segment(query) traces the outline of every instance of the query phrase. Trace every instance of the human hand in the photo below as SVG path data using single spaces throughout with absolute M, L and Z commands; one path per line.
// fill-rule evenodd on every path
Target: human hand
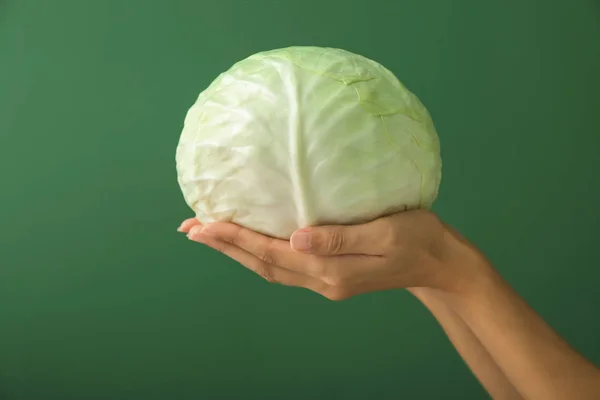
M 492 396 L 500 398 L 562 399 L 581 398 L 597 399 L 600 392 L 600 370 L 574 350 L 529 307 L 492 268 L 483 255 L 451 228 L 444 224 L 431 212 L 418 210 L 404 212 L 356 226 L 319 226 L 296 231 L 288 241 L 271 238 L 230 223 L 214 223 L 203 227 L 195 218 L 184 221 L 178 230 L 187 233 L 191 240 L 205 244 L 225 254 L 271 282 L 310 289 L 332 300 L 342 300 L 358 294 L 396 288 L 407 288 L 434 313 L 461 354 Z
M 189 239 L 209 246 L 237 261 L 270 282 L 310 289 L 332 300 L 342 300 L 358 294 L 389 289 L 424 287 L 447 290 L 457 290 L 469 275 L 462 267 L 470 263 L 461 263 L 461 252 L 465 253 L 465 247 L 455 233 L 439 220 L 432 212 L 417 210 L 399 213 L 364 224 L 351 226 L 321 226 L 302 229 L 294 233 L 289 241 L 271 238 L 231 223 L 217 222 L 203 227 L 195 218 L 184 221 L 178 230 L 188 233 Z

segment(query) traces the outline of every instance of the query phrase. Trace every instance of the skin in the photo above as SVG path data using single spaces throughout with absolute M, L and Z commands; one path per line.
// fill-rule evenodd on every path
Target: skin
M 269 282 L 309 289 L 331 300 L 338 301 L 364 293 L 394 289 L 407 289 L 431 311 L 467 365 L 494 399 L 586 400 L 600 399 L 600 370 L 569 346 L 498 274 L 484 255 L 459 234 L 428 211 L 416 210 L 392 215 L 366 224 L 351 226 L 325 226 L 303 229 L 294 233 L 289 241 L 270 238 L 234 224 L 221 222 L 203 226 L 195 219 L 188 219 L 181 224 L 179 231 L 187 233 L 190 240 L 207 245 L 237 261 Z

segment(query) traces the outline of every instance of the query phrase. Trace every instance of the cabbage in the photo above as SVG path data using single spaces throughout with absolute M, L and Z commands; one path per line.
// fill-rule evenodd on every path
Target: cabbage
M 421 102 L 385 67 L 367 58 L 339 49 L 311 47 L 291 47 L 255 54 L 239 62 L 215 79 L 188 111 L 176 153 L 178 181 L 185 199 L 200 222 L 229 221 L 273 237 L 287 239 L 298 228 L 327 224 L 353 224 L 366 222 L 387 214 L 408 209 L 431 207 L 437 196 L 441 178 L 441 162 L 439 140 L 430 115 Z

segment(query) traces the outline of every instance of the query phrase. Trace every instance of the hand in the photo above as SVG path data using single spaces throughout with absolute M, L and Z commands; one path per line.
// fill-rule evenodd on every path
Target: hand
M 491 394 L 498 398 L 565 399 L 600 399 L 600 369 L 576 352 L 519 297 L 474 247 L 430 212 L 419 210 L 404 212 L 357 226 L 321 226 L 299 230 L 287 241 L 271 238 L 230 223 L 215 223 L 203 227 L 195 218 L 184 221 L 178 230 L 188 233 L 190 239 L 207 245 L 229 256 L 271 282 L 307 288 L 333 300 L 341 300 L 362 293 L 397 288 L 408 288 L 432 310 L 460 352 Z
M 352 226 L 322 226 L 303 229 L 295 232 L 289 241 L 270 238 L 234 224 L 221 222 L 203 226 L 195 219 L 189 219 L 183 222 L 179 230 L 188 233 L 189 239 L 210 246 L 242 264 L 268 281 L 285 285 L 307 288 L 332 300 L 340 300 L 363 293 L 398 288 L 425 287 L 448 290 L 456 290 L 469 274 L 461 270 L 461 257 L 456 254 L 465 247 L 460 245 L 460 240 L 433 214 L 427 211 L 418 210 L 404 212 L 363 224 Z

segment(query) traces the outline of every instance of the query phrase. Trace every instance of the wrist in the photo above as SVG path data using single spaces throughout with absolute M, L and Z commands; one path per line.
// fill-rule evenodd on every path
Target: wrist
M 465 238 L 450 226 L 445 225 L 443 237 L 444 247 L 436 275 L 429 286 L 410 291 L 415 295 L 428 296 L 436 293 L 440 295 L 449 295 L 466 299 L 473 297 L 488 290 L 490 286 L 497 283 L 498 275 L 487 258 Z

